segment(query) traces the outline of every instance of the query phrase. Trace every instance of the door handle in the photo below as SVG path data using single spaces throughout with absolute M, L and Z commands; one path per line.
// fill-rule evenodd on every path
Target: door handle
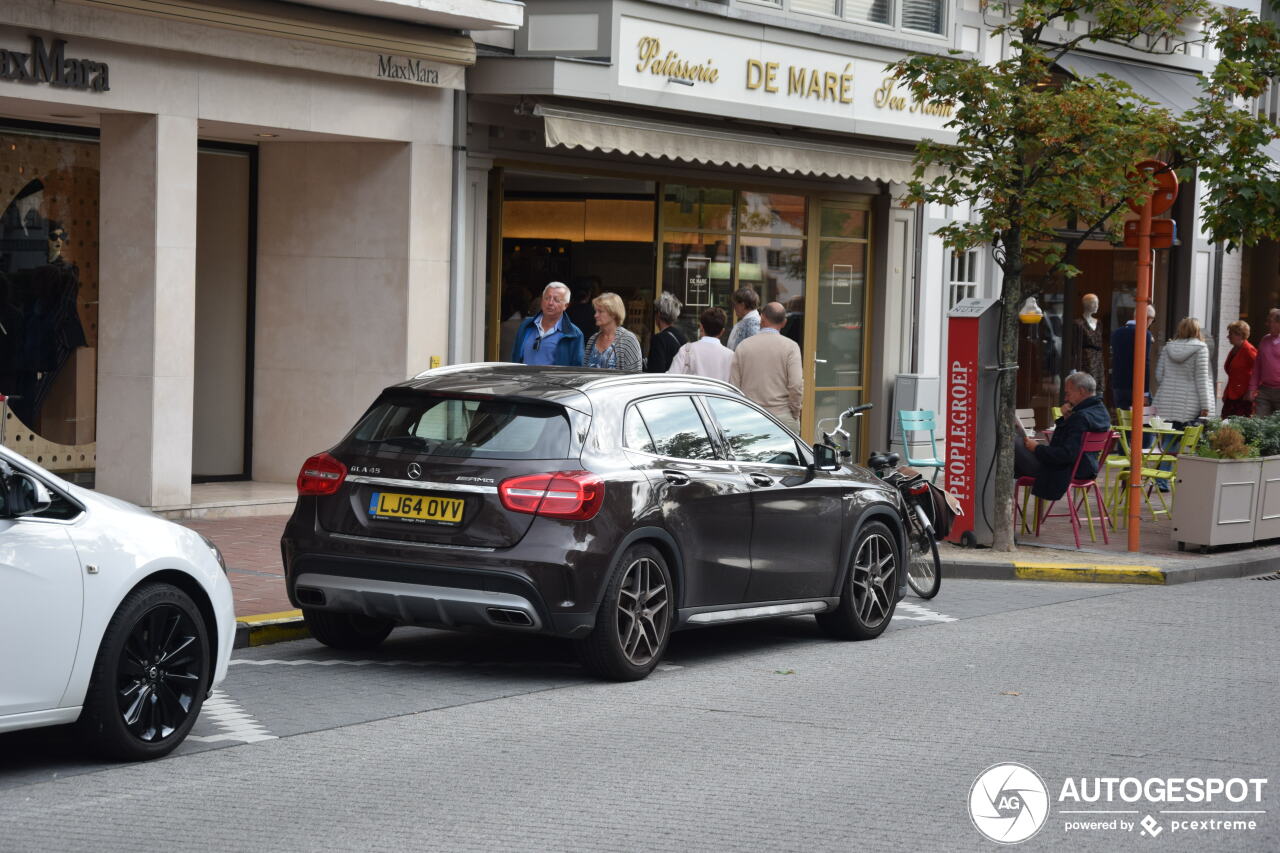
M 753 473 L 749 475 L 750 480 L 757 486 L 766 487 L 773 485 L 774 482 L 772 478 L 766 475 L 758 473 Z
M 683 473 L 673 470 L 664 470 L 663 474 L 667 481 L 674 485 L 684 485 L 690 483 L 690 477 Z

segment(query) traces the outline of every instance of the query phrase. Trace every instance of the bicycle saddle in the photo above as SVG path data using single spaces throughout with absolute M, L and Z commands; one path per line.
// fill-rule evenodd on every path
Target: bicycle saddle
M 900 460 L 899 454 L 891 452 L 886 454 L 874 453 L 868 458 L 868 467 L 875 470 L 896 467 Z

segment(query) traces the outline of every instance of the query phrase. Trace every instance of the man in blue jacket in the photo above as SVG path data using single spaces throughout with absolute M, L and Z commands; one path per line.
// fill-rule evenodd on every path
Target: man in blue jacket
M 1115 330 L 1111 335 L 1112 385 L 1113 401 L 1116 409 L 1132 409 L 1132 396 L 1134 343 L 1136 336 L 1136 322 L 1131 319 L 1123 326 Z M 1149 330 L 1146 336 L 1146 355 L 1144 381 L 1144 387 L 1148 401 L 1150 397 L 1150 383 L 1146 380 L 1150 373 L 1150 350 L 1154 339 Z M 1152 304 L 1147 304 L 1148 330 L 1155 317 L 1155 310 Z
M 1036 497 L 1051 501 L 1060 499 L 1066 492 L 1086 432 L 1105 432 L 1110 430 L 1110 419 L 1102 398 L 1096 395 L 1096 381 L 1088 373 L 1076 372 L 1067 377 L 1064 388 L 1063 415 L 1057 422 L 1049 445 L 1041 445 L 1029 437 L 1015 444 L 1015 476 L 1035 476 L 1032 492 Z M 1081 459 L 1078 475 L 1083 481 L 1096 478 L 1099 466 L 1098 454 L 1090 454 Z
M 510 361 L 532 365 L 555 365 L 579 367 L 583 366 L 584 342 L 583 334 L 565 315 L 570 296 L 569 288 L 561 282 L 551 282 L 543 289 L 540 313 L 525 319 L 517 330 Z

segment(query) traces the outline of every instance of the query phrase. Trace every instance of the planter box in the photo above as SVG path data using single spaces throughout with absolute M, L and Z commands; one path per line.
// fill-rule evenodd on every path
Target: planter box
M 1262 462 L 1254 529 L 1254 540 L 1280 538 L 1280 456 L 1264 457 Z
M 1173 539 L 1178 542 L 1204 546 L 1246 543 L 1254 541 L 1256 521 L 1262 501 L 1260 484 L 1264 462 L 1273 464 L 1271 470 L 1276 478 L 1266 523 L 1280 529 L 1280 457 L 1227 460 L 1183 456 L 1178 459 L 1177 477 L 1178 485 L 1172 513 Z

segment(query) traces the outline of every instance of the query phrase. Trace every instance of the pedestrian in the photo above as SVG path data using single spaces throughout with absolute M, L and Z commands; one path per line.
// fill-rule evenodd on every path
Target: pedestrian
M 642 368 L 642 351 L 640 341 L 635 334 L 621 326 L 626 315 L 624 302 L 618 295 L 610 292 L 601 294 L 592 301 L 595 308 L 594 319 L 598 330 L 588 341 L 581 365 L 590 368 L 615 369 L 631 372 L 640 372 Z
M 1065 381 L 1062 415 L 1057 421 L 1049 445 L 1040 444 L 1033 438 L 1025 436 L 1020 440 L 1015 437 L 1015 477 L 1029 476 L 1036 478 L 1031 492 L 1038 498 L 1055 502 L 1066 493 L 1086 432 L 1110 431 L 1110 420 L 1103 399 L 1096 395 L 1096 382 L 1090 374 L 1074 371 Z M 1100 460 L 1094 455 L 1082 458 L 1077 474 L 1083 479 L 1091 480 L 1097 477 Z
M 1250 380 L 1258 350 L 1248 340 L 1251 331 L 1247 322 L 1239 320 L 1227 325 L 1227 335 L 1232 347 L 1226 359 L 1224 367 L 1228 380 L 1223 395 L 1222 417 L 1238 416 L 1249 417 L 1253 415 L 1254 405 L 1249 396 Z
M 1132 397 L 1134 344 L 1136 324 L 1131 318 L 1125 325 L 1112 332 L 1111 339 L 1112 367 L 1112 392 L 1115 409 L 1130 409 L 1133 405 Z M 1149 373 L 1150 349 L 1154 339 L 1149 330 L 1146 336 L 1146 351 L 1147 357 L 1144 363 L 1148 368 L 1144 375 L 1144 387 L 1149 400 L 1149 385 L 1145 380 Z M 1147 304 L 1148 330 L 1155 316 L 1154 306 Z
M 517 363 L 541 365 L 581 366 L 583 357 L 583 333 L 564 315 L 569 299 L 569 289 L 564 283 L 553 281 L 545 286 L 540 301 L 540 311 L 524 320 L 516 332 L 510 360 Z
M 697 341 L 685 344 L 676 354 L 668 373 L 704 376 L 728 382 L 734 353 L 721 342 L 719 337 L 727 323 L 727 316 L 723 309 L 714 306 L 704 309 L 699 318 L 700 337 Z
M 761 329 L 761 318 L 758 310 L 759 302 L 759 296 L 753 288 L 743 286 L 732 295 L 732 307 L 737 321 L 731 331 L 727 345 L 730 350 L 735 350 L 745 340 L 756 334 Z
M 578 276 L 571 280 L 571 301 L 566 313 L 572 323 L 581 330 L 584 336 L 584 340 L 590 338 L 597 330 L 594 318 L 594 308 L 591 301 L 601 291 L 601 279 L 597 276 Z
M 1209 348 L 1204 341 L 1199 321 L 1188 316 L 1178 324 L 1174 337 L 1166 343 L 1162 350 L 1155 374 L 1159 387 L 1154 398 L 1155 409 L 1163 419 L 1172 422 L 1175 429 L 1183 429 L 1186 424 L 1209 415 L 1214 403 L 1213 380 L 1210 368 Z
M 730 382 L 741 390 L 744 395 L 765 409 L 794 432 L 799 434 L 804 384 L 800 348 L 794 341 L 781 335 L 787 319 L 785 308 L 779 302 L 769 302 L 760 314 L 760 332 L 743 341 L 734 353 L 730 373 Z
M 659 331 L 652 337 L 648 359 L 645 363 L 645 372 L 654 373 L 667 373 L 674 357 L 681 347 L 687 343 L 685 336 L 674 324 L 678 321 L 683 307 L 681 302 L 674 294 L 664 291 L 658 298 L 655 304 L 655 317 Z
M 1256 347 L 1256 356 L 1250 380 L 1249 399 L 1254 403 L 1254 417 L 1267 417 L 1280 409 L 1280 308 L 1274 308 L 1269 312 L 1267 321 L 1269 332 Z

